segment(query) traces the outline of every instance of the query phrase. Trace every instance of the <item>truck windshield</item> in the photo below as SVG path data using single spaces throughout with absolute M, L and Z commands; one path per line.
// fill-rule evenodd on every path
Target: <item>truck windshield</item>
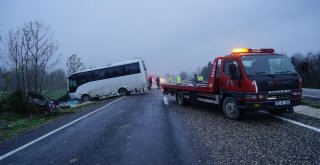
M 241 57 L 245 71 L 248 76 L 257 75 L 265 75 L 272 76 L 280 74 L 286 74 L 297 75 L 297 73 L 289 58 L 283 55 L 275 55 L 273 54 L 267 55 L 263 54 L 265 55 L 251 55 L 243 56 Z

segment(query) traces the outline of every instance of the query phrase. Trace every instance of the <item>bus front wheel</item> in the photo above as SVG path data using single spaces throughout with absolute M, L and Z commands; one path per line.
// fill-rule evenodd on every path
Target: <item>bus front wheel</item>
M 85 94 L 86 95 L 82 95 L 81 100 L 84 102 L 92 100 L 91 99 L 89 95 Z
M 121 96 L 127 95 L 128 94 L 128 90 L 125 88 L 120 88 L 118 91 L 118 92 L 120 95 Z

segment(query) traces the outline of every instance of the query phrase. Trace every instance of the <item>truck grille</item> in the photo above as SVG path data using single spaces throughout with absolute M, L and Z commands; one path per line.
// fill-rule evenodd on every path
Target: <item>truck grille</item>
M 281 99 L 286 99 L 291 98 L 291 95 L 285 94 L 287 95 L 275 95 L 267 96 L 266 99 L 268 100 Z

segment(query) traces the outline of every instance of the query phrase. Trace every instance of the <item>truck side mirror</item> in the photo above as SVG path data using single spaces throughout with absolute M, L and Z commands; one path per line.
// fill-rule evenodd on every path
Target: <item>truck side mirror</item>
M 308 62 L 302 62 L 300 67 L 301 69 L 302 74 L 303 73 L 307 73 L 308 71 Z
M 295 57 L 291 57 L 291 61 L 294 66 L 296 67 L 296 65 L 297 59 Z
M 231 76 L 231 79 L 234 80 L 241 78 L 240 77 L 238 73 L 239 73 L 238 70 L 238 66 L 237 68 L 236 64 L 230 64 L 229 67 L 229 72 Z

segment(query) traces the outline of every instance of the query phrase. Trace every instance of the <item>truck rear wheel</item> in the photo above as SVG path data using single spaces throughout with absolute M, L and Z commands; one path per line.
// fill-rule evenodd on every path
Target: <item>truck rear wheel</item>
M 271 109 L 273 110 L 269 110 L 269 113 L 276 115 L 281 115 L 285 113 L 286 111 L 287 113 L 287 109 Z
M 181 92 L 177 92 L 176 95 L 176 100 L 178 104 L 182 106 L 186 104 L 186 99 L 184 98 L 184 94 Z
M 224 99 L 223 104 L 223 112 L 226 118 L 232 119 L 234 120 L 238 120 L 240 118 L 241 114 L 241 109 L 240 111 L 237 105 L 236 100 L 232 97 L 228 97 Z

